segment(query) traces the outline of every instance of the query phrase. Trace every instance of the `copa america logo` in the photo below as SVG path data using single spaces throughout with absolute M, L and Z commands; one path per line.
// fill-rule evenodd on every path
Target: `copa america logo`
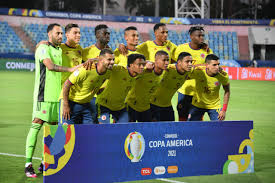
M 124 148 L 126 156 L 132 161 L 130 162 L 139 162 L 143 155 L 145 150 L 145 144 L 144 137 L 138 132 L 131 132 L 127 137 L 125 141 Z

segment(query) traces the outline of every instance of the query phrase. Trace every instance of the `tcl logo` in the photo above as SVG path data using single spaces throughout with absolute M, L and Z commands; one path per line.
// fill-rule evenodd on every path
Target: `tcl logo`
M 146 175 L 151 175 L 152 171 L 152 169 L 150 168 L 142 168 L 141 171 L 141 175 L 145 176 Z

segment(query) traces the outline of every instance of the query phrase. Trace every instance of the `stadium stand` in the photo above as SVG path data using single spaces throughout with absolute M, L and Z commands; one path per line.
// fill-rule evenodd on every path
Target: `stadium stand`
M 2 21 L 0 21 L 0 42 L 1 40 L 0 49 L 0 53 L 19 53 L 30 52 L 30 50 L 26 47 L 18 36 L 13 29 L 9 26 L 8 22 Z

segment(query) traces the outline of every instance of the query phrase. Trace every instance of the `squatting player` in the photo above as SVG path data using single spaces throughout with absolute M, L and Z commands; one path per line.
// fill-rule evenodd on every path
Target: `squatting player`
M 106 79 L 108 79 L 112 68 L 114 63 L 114 57 L 113 52 L 109 49 L 103 49 L 100 53 L 98 63 L 93 63 L 91 70 L 86 70 L 83 66 L 75 71 L 70 76 L 66 81 L 64 85 L 62 93 L 63 97 L 60 102 L 60 109 L 59 116 L 61 124 L 78 124 L 89 123 L 93 122 L 92 117 L 92 111 L 90 106 L 90 102 L 93 97 L 97 92 Z
M 116 123 L 129 122 L 128 113 L 125 104 L 125 99 L 129 91 L 133 85 L 135 81 L 137 75 L 142 73 L 144 68 L 145 63 L 145 57 L 140 54 L 132 54 L 128 56 L 128 63 L 127 68 L 116 64 L 113 68 L 111 75 L 105 88 L 101 94 L 97 96 L 96 103 L 98 107 L 98 119 L 99 123 L 110 123 L 110 113 L 116 122 Z
M 190 27 L 189 32 L 191 40 L 191 42 L 179 45 L 176 50 L 175 53 L 176 59 L 180 53 L 183 52 L 187 52 L 191 54 L 193 60 L 193 65 L 200 65 L 205 63 L 205 59 L 207 55 L 213 53 L 211 49 L 206 47 L 208 46 L 204 43 L 204 31 L 203 27 L 199 26 L 192 26 L 194 27 Z M 189 111 L 191 106 L 192 98 L 194 96 L 195 90 L 194 91 L 195 85 L 195 81 L 193 80 L 187 80 L 183 85 L 178 91 L 178 103 L 177 108 L 179 117 L 179 121 L 186 121 L 188 116 Z
M 169 57 L 167 52 L 161 50 L 161 51 L 156 52 L 155 58 L 154 69 L 145 69 L 143 73 L 138 76 L 137 75 L 136 81 L 134 85 L 129 92 L 126 99 L 126 102 L 128 106 L 129 120 L 131 122 L 148 122 L 152 121 L 152 114 L 150 110 L 150 100 L 151 96 L 153 93 L 157 88 L 158 87 L 164 73 L 164 70 L 166 70 L 168 66 L 169 62 Z
M 80 66 L 78 66 L 71 68 L 66 67 L 62 67 L 62 49 L 58 46 L 61 44 L 63 32 L 61 26 L 58 24 L 50 24 L 47 29 L 49 45 L 42 44 L 37 47 L 35 54 L 35 60 L 36 64 L 35 73 L 35 81 L 33 103 L 33 118 L 32 125 L 28 134 L 26 141 L 26 156 L 25 173 L 27 177 L 37 177 L 34 170 L 32 166 L 32 158 L 35 148 L 38 134 L 44 122 L 48 122 L 50 124 L 56 124 L 58 121 L 58 98 L 60 94 L 61 90 L 61 72 L 72 72 Z M 42 172 L 43 165 L 41 163 L 40 168 Z
M 229 101 L 230 95 L 230 86 L 228 74 L 219 67 L 220 62 L 219 61 L 219 57 L 213 54 L 209 54 L 206 58 L 206 67 L 201 67 L 201 69 L 197 69 L 193 72 L 191 77 L 195 79 L 196 84 L 195 85 L 196 92 L 192 100 L 192 106 L 188 117 L 188 121 L 200 121 L 205 112 L 207 112 L 211 120 L 224 120 L 226 115 L 227 107 Z M 224 95 L 223 106 L 221 110 L 219 93 L 220 87 L 222 84 L 224 91 Z
M 192 69 L 192 62 L 193 60 L 191 54 L 186 52 L 183 52 L 179 54 L 177 61 L 175 64 L 170 64 L 165 72 L 161 81 L 160 85 L 152 95 L 151 100 L 151 104 L 152 120 L 155 121 L 173 121 L 175 120 L 173 107 L 171 102 L 172 98 L 177 91 L 188 78 L 191 73 Z

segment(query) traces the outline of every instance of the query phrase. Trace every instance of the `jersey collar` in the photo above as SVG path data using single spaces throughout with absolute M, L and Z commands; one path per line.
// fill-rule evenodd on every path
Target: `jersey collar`
M 57 49 L 61 48 L 59 46 L 55 46 L 50 42 L 48 40 L 48 44 L 56 49 Z

